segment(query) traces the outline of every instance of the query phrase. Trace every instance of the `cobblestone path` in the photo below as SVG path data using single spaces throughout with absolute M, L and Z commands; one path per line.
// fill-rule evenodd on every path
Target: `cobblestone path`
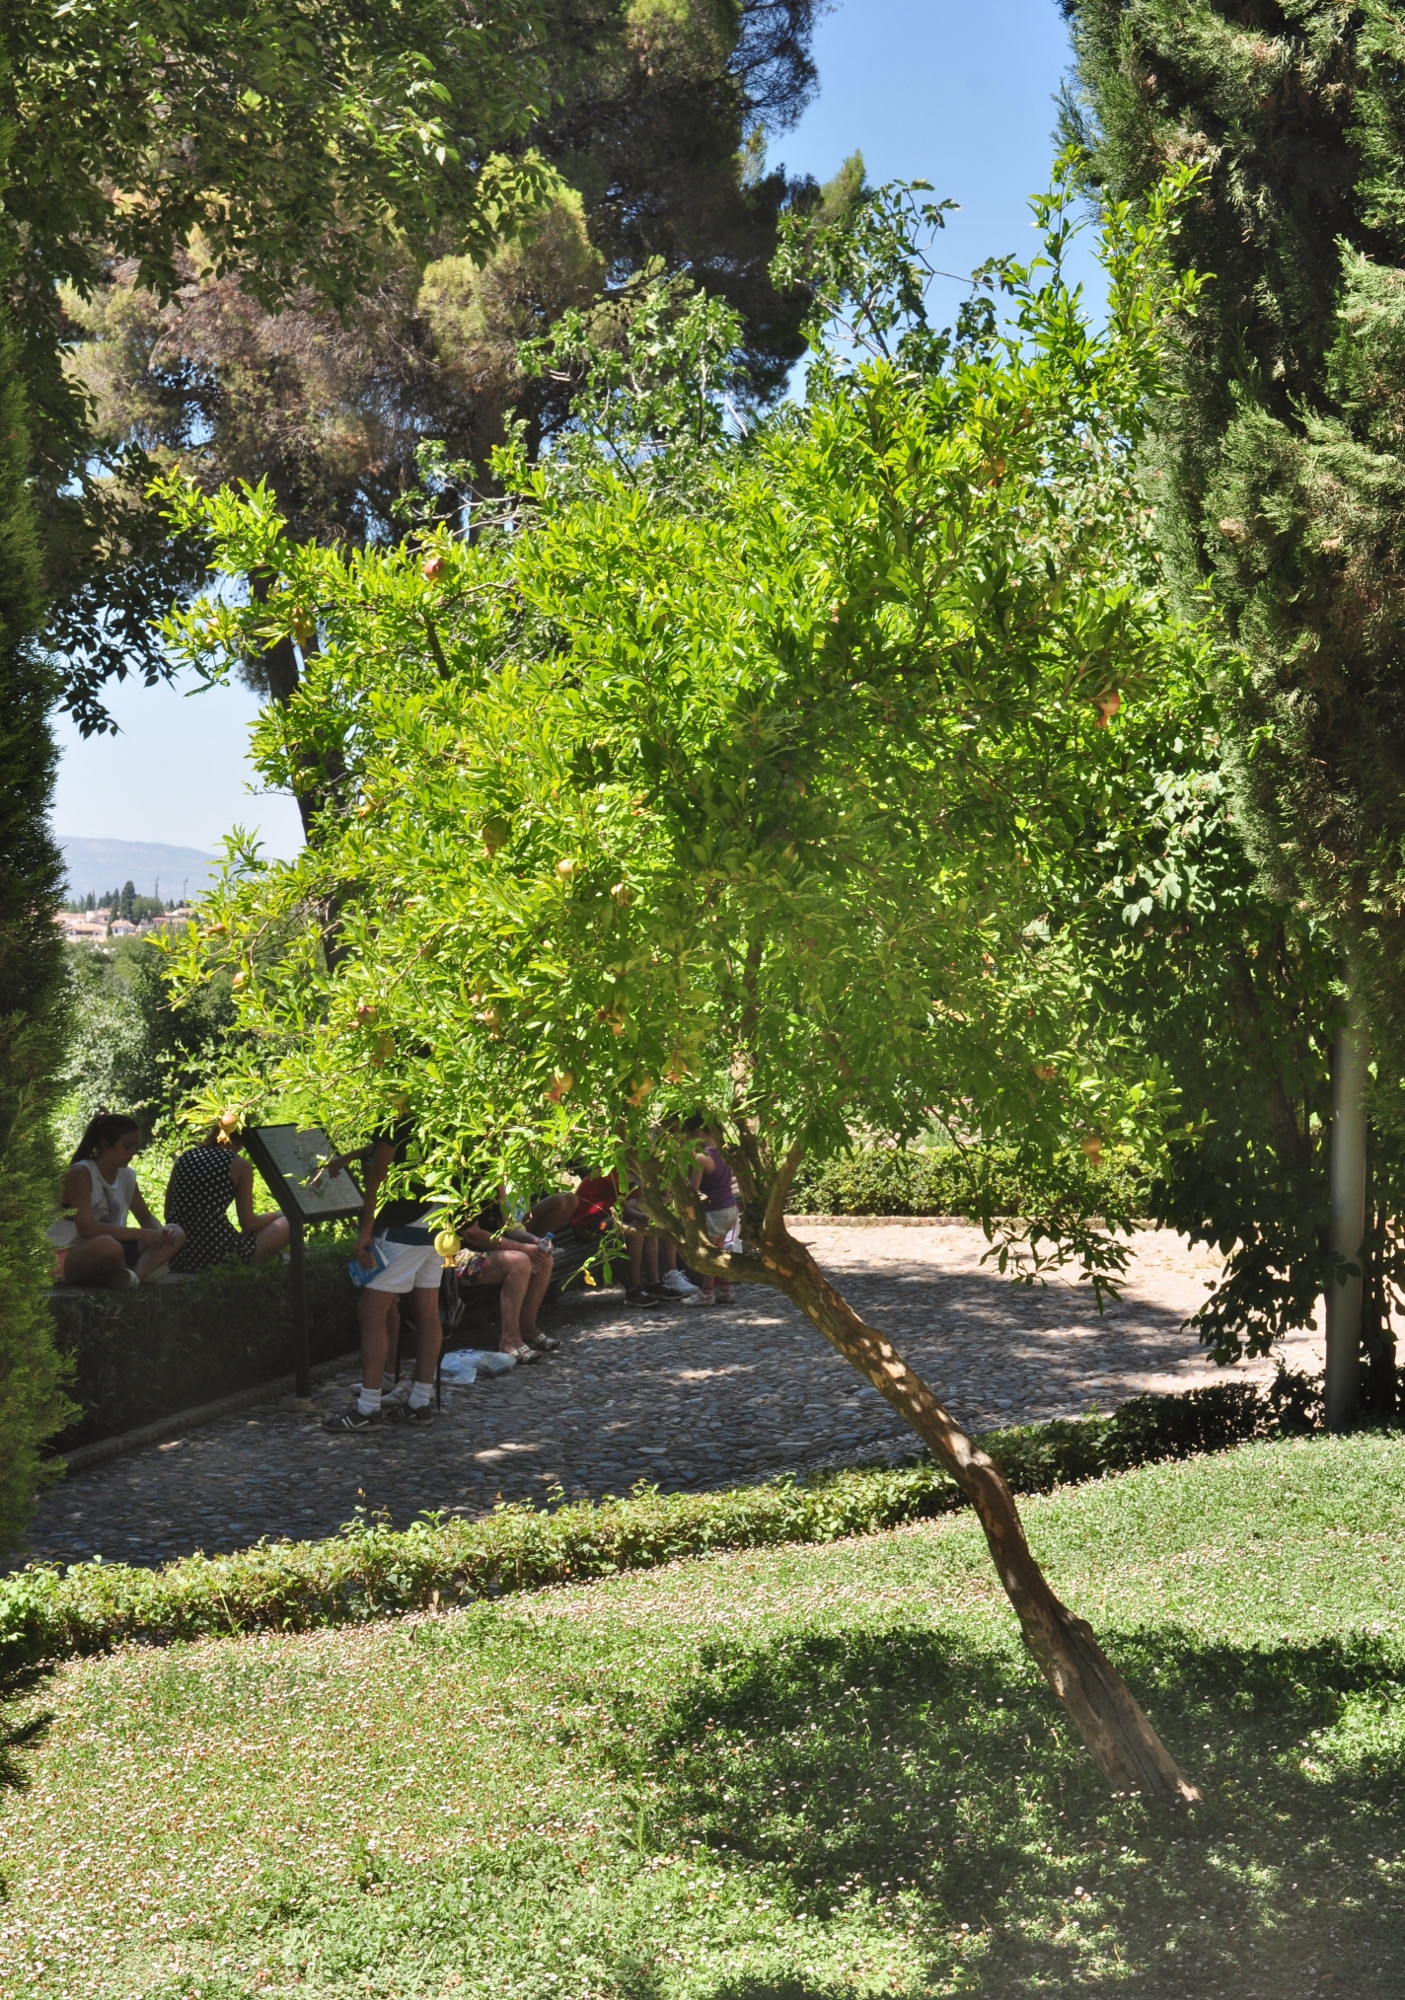
M 869 1461 L 911 1449 L 912 1434 L 780 1295 L 748 1287 L 732 1308 L 627 1310 L 618 1291 L 586 1296 L 554 1322 L 563 1350 L 533 1366 L 445 1394 L 445 1406 L 432 1429 L 337 1438 L 321 1433 L 316 1419 L 351 1396 L 354 1369 L 318 1389 L 315 1412 L 291 1401 L 259 1407 L 75 1474 L 43 1496 L 31 1533 L 29 1558 L 157 1563 L 194 1550 L 229 1551 L 266 1537 L 320 1538 L 331 1534 L 360 1507 L 385 1511 L 398 1526 L 426 1509 L 478 1515 L 501 1498 L 539 1500 L 559 1485 L 570 1498 L 626 1493 L 640 1479 L 674 1491 L 750 1482 L 784 1470 Z M 1099 1318 L 1087 1288 L 1056 1280 L 1046 1289 L 1016 1287 L 979 1263 L 986 1245 L 978 1229 L 961 1224 L 836 1226 L 795 1223 L 856 1309 L 891 1338 L 972 1430 L 1113 1406 L 1131 1395 L 1222 1378 L 1180 1323 L 1201 1301 L 1218 1261 L 1166 1233 L 1143 1233 L 1124 1300 Z M 1284 1355 L 1291 1365 L 1321 1367 L 1320 1337 L 1304 1336 Z

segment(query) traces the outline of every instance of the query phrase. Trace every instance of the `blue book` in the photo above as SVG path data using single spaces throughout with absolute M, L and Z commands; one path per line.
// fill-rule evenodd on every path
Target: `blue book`
M 365 1268 L 357 1255 L 353 1254 L 348 1263 L 347 1269 L 354 1286 L 360 1289 L 387 1268 L 388 1260 L 385 1251 L 379 1240 L 373 1239 L 369 1247 L 375 1262 L 371 1269 Z

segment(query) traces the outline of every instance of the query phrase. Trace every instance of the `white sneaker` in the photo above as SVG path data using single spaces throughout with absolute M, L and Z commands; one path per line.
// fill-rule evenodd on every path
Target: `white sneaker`
M 660 1288 L 670 1294 L 686 1300 L 699 1296 L 699 1288 L 691 1284 L 680 1271 L 675 1268 L 665 1273 L 660 1280 Z
M 707 1293 L 695 1288 L 690 1288 L 687 1296 L 681 1296 L 679 1301 L 680 1305 L 690 1307 L 708 1307 L 717 1305 L 719 1302 L 715 1293 Z

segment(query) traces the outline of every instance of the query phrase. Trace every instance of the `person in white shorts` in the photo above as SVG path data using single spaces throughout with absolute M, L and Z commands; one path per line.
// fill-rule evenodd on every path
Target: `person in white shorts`
M 365 1192 L 355 1255 L 365 1270 L 374 1270 L 378 1250 L 384 1265 L 361 1289 L 358 1315 L 361 1345 L 362 1387 L 350 1410 L 325 1417 L 322 1428 L 337 1435 L 364 1432 L 388 1423 L 424 1428 L 433 1422 L 433 1388 L 442 1335 L 438 1303 L 443 1264 L 424 1220 L 435 1208 L 425 1192 L 414 1189 L 376 1209 L 377 1196 L 391 1167 L 402 1160 L 414 1133 L 406 1120 L 386 1133 L 378 1134 L 360 1154 L 365 1174 Z M 406 1398 L 386 1397 L 383 1386 L 389 1370 L 392 1312 L 398 1299 L 412 1293 L 417 1339 L 415 1374 Z

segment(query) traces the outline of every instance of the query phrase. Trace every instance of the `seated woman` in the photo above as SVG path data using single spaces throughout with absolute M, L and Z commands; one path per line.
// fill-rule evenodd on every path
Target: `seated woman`
M 142 1141 L 137 1120 L 123 1114 L 101 1113 L 88 1124 L 59 1190 L 65 1213 L 52 1224 L 47 1235 L 56 1252 L 57 1276 L 60 1283 L 97 1286 L 130 1285 L 150 1277 L 177 1254 L 186 1238 L 180 1226 L 159 1224 L 141 1195 L 131 1162 Z M 137 1216 L 137 1227 L 127 1223 L 129 1211 Z
M 289 1224 L 282 1212 L 254 1213 L 252 1166 L 241 1156 L 239 1135 L 226 1132 L 215 1122 L 200 1143 L 176 1157 L 165 1197 L 165 1217 L 184 1231 L 184 1246 L 172 1261 L 175 1272 L 197 1272 L 223 1262 L 251 1263 L 280 1252 L 289 1241 Z M 227 1214 L 232 1199 L 239 1225 L 235 1227 Z

